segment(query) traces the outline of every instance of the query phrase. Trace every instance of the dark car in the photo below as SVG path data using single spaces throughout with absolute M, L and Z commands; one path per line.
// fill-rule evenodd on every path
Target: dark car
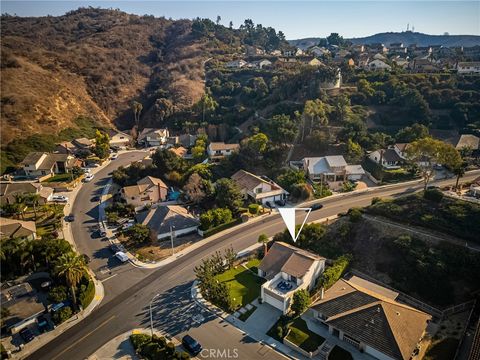
M 275 204 L 282 207 L 286 205 L 286 201 L 284 200 L 277 200 L 276 199 Z
M 100 196 L 96 195 L 97 196 L 93 196 L 91 199 L 91 202 L 96 202 L 100 201 Z
M 73 222 L 75 220 L 75 216 L 72 214 L 71 214 L 67 216 L 66 215 L 65 220 L 68 222 Z
M 182 339 L 182 344 L 188 352 L 189 351 L 192 355 L 196 356 L 202 351 L 202 347 L 195 339 L 188 335 L 185 335 Z
M 319 210 L 319 209 L 323 208 L 323 204 L 313 204 L 311 207 L 311 211 Z
M 20 331 L 20 335 L 25 342 L 28 343 L 32 341 L 35 337 L 33 333 L 32 333 L 30 329 L 26 328 L 25 328 Z
M 52 330 L 51 329 L 48 319 L 44 316 L 46 315 L 42 315 L 37 319 L 38 327 L 39 331 L 42 333 Z

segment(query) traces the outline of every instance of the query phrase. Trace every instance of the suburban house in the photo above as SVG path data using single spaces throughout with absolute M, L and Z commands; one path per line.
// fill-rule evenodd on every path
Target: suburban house
M 55 151 L 56 153 L 67 154 L 74 154 L 79 150 L 72 142 L 68 141 L 66 141 L 56 144 Z
M 180 147 L 173 147 L 169 148 L 169 151 L 175 154 L 176 156 L 184 158 L 187 157 L 188 150 L 184 147 L 182 146 L 178 146 Z
M 359 165 L 348 165 L 342 155 L 334 155 L 336 156 L 314 157 L 307 157 L 302 160 L 304 170 L 312 181 L 322 181 L 333 185 L 337 182 L 344 182 L 348 180 L 360 180 L 365 173 L 364 169 Z
M 38 202 L 41 206 L 52 200 L 53 192 L 54 192 L 53 188 L 46 187 L 39 183 L 21 182 L 5 182 L 0 184 L 0 204 L 10 204 L 15 203 L 15 197 L 18 195 L 25 195 L 34 194 L 38 195 Z
M 197 135 L 185 134 L 181 134 L 183 135 L 178 136 L 178 143 L 187 148 L 194 146 L 196 141 L 198 137 Z
M 211 160 L 215 160 L 225 158 L 223 157 L 228 156 L 235 152 L 239 150 L 240 146 L 239 144 L 227 144 L 223 142 L 213 142 L 208 145 L 207 150 L 208 155 Z
M 457 67 L 457 72 L 460 74 L 465 74 L 480 73 L 480 62 L 458 62 Z
M 274 205 L 276 201 L 284 201 L 288 195 L 288 192 L 271 180 L 265 177 L 260 177 L 244 170 L 239 170 L 231 177 L 236 183 L 245 197 L 250 197 L 255 202 L 264 205 L 268 202 L 269 204 Z
M 123 198 L 127 204 L 134 206 L 136 210 L 160 202 L 167 200 L 168 186 L 160 179 L 148 176 L 139 180 L 136 185 L 127 186 L 122 188 L 121 193 Z
M 137 142 L 142 145 L 146 147 L 150 147 L 159 146 L 166 144 L 169 133 L 168 129 L 162 129 L 146 128 L 141 131 L 138 137 Z
M 319 60 L 316 58 L 314 58 L 310 60 L 307 63 L 308 65 L 313 66 L 325 66 L 325 64 L 324 64 Z
M 168 205 L 166 206 L 159 206 L 137 214 L 136 219 L 137 223 L 147 226 L 156 237 L 158 239 L 168 238 L 172 236 L 175 237 L 189 234 L 196 233 L 200 224 L 198 220 L 183 207 L 178 205 Z
M 89 150 L 95 145 L 94 141 L 91 140 L 87 138 L 79 138 L 72 140 L 72 144 L 77 147 L 78 150 Z
M 115 130 L 111 130 L 109 133 L 110 139 L 109 141 L 110 147 L 115 148 L 125 148 L 131 144 L 133 139 L 132 136 L 124 132 L 119 131 Z
M 464 149 L 468 149 L 474 151 L 474 152 L 480 149 L 480 138 L 474 135 L 468 134 L 462 134 L 458 139 L 456 142 L 455 147 L 458 150 Z
M 315 55 L 316 56 L 323 56 L 329 54 L 330 52 L 329 50 L 323 47 L 315 46 L 313 46 L 308 49 L 308 52 Z
M 368 155 L 369 159 L 387 169 L 400 169 L 405 159 L 400 156 L 393 148 L 388 148 L 386 149 L 381 149 L 373 151 Z
M 425 59 L 421 58 L 419 59 L 414 59 L 411 65 L 411 69 L 415 71 L 416 72 L 437 72 L 441 70 L 429 59 Z
M 23 168 L 27 176 L 37 177 L 52 176 L 56 174 L 66 173 L 70 172 L 73 167 L 80 165 L 77 159 L 68 154 L 56 154 L 41 152 L 35 152 L 28 154 L 22 162 Z
M 315 287 L 316 281 L 325 268 L 325 258 L 282 242 L 275 242 L 262 260 L 258 268 L 258 275 L 268 280 L 261 286 L 261 298 L 263 302 L 267 303 L 280 310 L 285 314 L 289 311 L 293 295 L 296 291 L 304 289 L 310 291 Z
M 387 64 L 384 61 L 377 59 L 374 60 L 368 63 L 367 67 L 371 70 L 391 70 L 391 66 Z
M 1 295 L 0 295 L 2 307 L 8 310 L 8 315 L 3 319 L 4 325 L 9 333 L 14 334 L 31 324 L 35 323 L 37 318 L 38 317 L 45 312 L 45 308 L 41 301 L 36 297 L 36 292 L 29 283 L 20 283 L 22 284 L 15 285 L 1 291 Z
M 267 68 L 272 66 L 272 62 L 271 61 L 266 59 L 261 59 L 263 60 L 253 61 L 252 64 L 254 68 L 256 68 L 260 69 Z
M 226 66 L 228 68 L 242 68 L 247 65 L 247 62 L 245 60 L 241 59 L 239 60 L 234 60 L 227 63 Z
M 331 334 L 374 358 L 384 360 L 407 360 L 411 358 L 420 341 L 424 335 L 431 315 L 397 301 L 398 293 L 368 281 L 356 276 L 352 276 L 348 279 L 340 279 L 321 295 L 320 299 L 312 305 L 306 314 L 310 316 Z
M 15 238 L 34 240 L 36 239 L 36 225 L 34 221 L 25 221 L 14 219 L 0 217 L 0 240 Z

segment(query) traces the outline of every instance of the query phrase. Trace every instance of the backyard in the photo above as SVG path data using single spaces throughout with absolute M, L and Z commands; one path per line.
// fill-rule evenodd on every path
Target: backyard
M 256 275 L 257 267 L 260 263 L 260 259 L 253 259 L 244 264 L 238 265 L 216 276 L 216 278 L 219 282 L 226 283 L 229 288 L 231 297 L 232 297 L 235 308 L 241 307 L 247 305 L 260 296 L 260 290 L 261 286 L 266 280 Z

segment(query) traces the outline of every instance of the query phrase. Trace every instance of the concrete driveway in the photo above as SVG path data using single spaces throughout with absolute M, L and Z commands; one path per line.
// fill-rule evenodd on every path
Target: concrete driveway
M 266 303 L 259 304 L 257 300 L 253 303 L 257 308 L 253 314 L 246 320 L 244 328 L 251 330 L 253 332 L 257 333 L 257 332 L 265 334 L 276 322 L 282 314 L 280 310 Z

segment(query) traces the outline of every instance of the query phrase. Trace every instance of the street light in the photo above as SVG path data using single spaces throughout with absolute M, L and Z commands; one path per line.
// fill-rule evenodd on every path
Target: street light
M 156 294 L 152 299 L 149 306 L 150 314 L 150 319 L 151 333 L 152 338 L 153 336 L 153 320 L 152 309 L 152 305 L 156 298 L 162 294 Z
M 172 257 L 174 254 L 174 242 L 173 244 L 174 234 L 175 226 L 170 226 L 170 231 L 171 243 L 172 253 Z

